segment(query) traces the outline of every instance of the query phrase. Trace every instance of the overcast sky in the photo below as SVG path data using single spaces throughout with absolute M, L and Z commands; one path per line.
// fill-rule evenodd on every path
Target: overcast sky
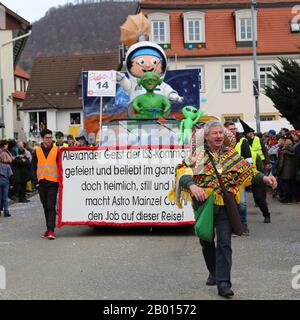
M 39 19 L 44 16 L 46 12 L 49 8 L 54 6 L 63 5 L 69 2 L 74 2 L 70 0 L 39 0 L 41 1 L 33 0 L 0 0 L 1 4 L 2 3 L 8 8 L 15 12 L 22 17 L 32 23 L 33 22 Z

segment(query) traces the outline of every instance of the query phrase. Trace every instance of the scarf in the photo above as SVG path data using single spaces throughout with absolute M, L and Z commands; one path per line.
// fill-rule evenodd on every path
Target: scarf
M 198 147 L 195 149 L 191 156 L 186 158 L 183 162 L 176 167 L 175 181 L 175 185 L 168 195 L 169 200 L 175 202 L 179 208 L 182 208 L 182 200 L 191 201 L 192 197 L 190 190 L 185 189 L 179 185 L 180 178 L 184 175 L 189 175 L 193 177 L 195 184 L 203 189 L 206 195 L 207 199 L 214 189 L 214 204 L 219 205 L 224 205 L 221 188 L 214 169 L 208 155 L 208 151 L 212 154 L 217 169 L 227 190 L 228 191 L 234 194 L 237 203 L 240 203 L 240 193 L 243 188 L 251 184 L 252 178 L 256 175 L 257 171 L 254 167 L 245 160 L 233 149 L 222 147 L 218 156 L 206 146 L 202 148 Z

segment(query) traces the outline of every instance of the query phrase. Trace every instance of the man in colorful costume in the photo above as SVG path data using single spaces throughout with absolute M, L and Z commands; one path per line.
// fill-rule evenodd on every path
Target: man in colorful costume
M 233 296 L 233 291 L 231 289 L 231 273 L 232 259 L 231 238 L 232 228 L 228 216 L 226 207 L 223 200 L 221 188 L 214 169 L 208 154 L 209 152 L 213 158 L 217 169 L 228 192 L 232 192 L 237 203 L 240 201 L 240 190 L 252 182 L 260 184 L 265 183 L 276 187 L 277 183 L 275 177 L 269 177 L 257 172 L 253 166 L 240 157 L 238 153 L 233 149 L 230 150 L 224 146 L 224 128 L 219 121 L 213 120 L 207 122 L 204 127 L 205 147 L 201 147 L 195 142 L 196 147 L 192 152 L 176 169 L 176 183 L 174 188 L 169 194 L 169 199 L 176 202 L 177 206 L 182 208 L 182 200 L 192 200 L 194 211 L 198 208 L 214 190 L 214 222 L 217 238 L 217 245 L 216 247 L 214 241 L 210 242 L 199 239 L 201 244 L 204 257 L 209 272 L 209 276 L 206 285 L 217 285 L 219 295 L 227 298 Z

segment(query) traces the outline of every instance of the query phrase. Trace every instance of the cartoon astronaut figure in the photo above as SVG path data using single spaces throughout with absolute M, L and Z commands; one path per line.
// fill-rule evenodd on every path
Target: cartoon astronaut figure
M 146 93 L 146 90 L 140 85 L 138 85 L 137 80 L 146 72 L 155 72 L 162 78 L 164 78 L 167 67 L 167 58 L 162 48 L 158 45 L 152 42 L 146 41 L 142 41 L 131 46 L 128 51 L 125 59 L 126 67 L 129 75 L 129 79 L 123 74 L 117 71 L 117 81 L 128 94 L 130 97 L 129 105 L 133 101 L 136 96 Z M 154 93 L 163 95 L 171 102 L 183 102 L 183 97 L 179 96 L 177 92 L 169 85 L 162 81 L 162 84 L 156 87 Z

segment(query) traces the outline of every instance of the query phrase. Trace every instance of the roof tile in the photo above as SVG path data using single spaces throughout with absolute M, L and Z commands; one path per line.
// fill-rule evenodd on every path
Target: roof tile
M 55 57 L 45 57 L 35 59 L 32 70 L 31 77 L 27 91 L 26 98 L 22 107 L 22 110 L 40 109 L 55 108 L 59 109 L 78 108 L 82 107 L 81 92 L 81 72 L 89 70 L 117 70 L 119 67 L 119 54 L 115 52 L 98 54 L 65 56 Z
M 203 4 L 217 4 L 215 5 L 222 4 L 250 4 L 251 0 L 140 0 L 141 6 L 145 4 L 150 4 L 171 5 L 176 5 Z M 257 0 L 258 5 L 259 4 L 266 4 L 287 3 L 294 3 L 298 1 L 293 0 Z
M 235 20 L 234 16 L 235 10 L 231 9 L 216 9 L 212 10 L 202 10 L 205 12 L 206 48 L 198 49 L 184 49 L 183 34 L 182 10 L 173 10 L 169 11 L 171 18 L 170 22 L 171 44 L 171 49 L 166 51 L 167 55 L 188 56 L 210 56 L 239 55 L 252 54 L 252 46 L 244 48 L 237 47 L 235 32 Z M 266 54 L 299 53 L 300 33 L 290 33 L 290 22 L 294 15 L 291 8 L 282 7 L 276 8 L 267 8 L 259 9 L 257 14 L 258 36 L 258 41 L 257 54 Z

